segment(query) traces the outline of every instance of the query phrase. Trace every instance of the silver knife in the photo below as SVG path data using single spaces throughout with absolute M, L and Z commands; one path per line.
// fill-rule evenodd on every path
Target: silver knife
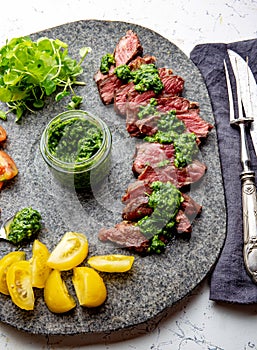
M 251 124 L 250 132 L 256 156 L 257 154 L 257 95 L 257 85 L 253 74 L 249 66 L 247 61 L 243 59 L 240 55 L 233 51 L 228 48 L 228 53 L 234 72 L 237 68 L 239 81 L 240 85 L 241 97 L 244 107 L 245 114 L 247 118 L 252 118 L 255 120 Z
M 257 97 L 257 88 L 255 80 L 246 62 L 238 55 L 229 49 L 228 53 L 232 67 L 236 83 L 236 90 L 238 109 L 238 117 L 236 118 L 234 111 L 233 96 L 227 67 L 225 60 L 224 62 L 228 91 L 230 111 L 230 124 L 238 125 L 240 129 L 241 141 L 241 161 L 243 169 L 240 176 L 242 185 L 242 198 L 243 220 L 244 243 L 243 250 L 243 254 L 246 270 L 256 284 L 257 282 L 257 204 L 255 178 L 255 174 L 251 167 L 251 162 L 247 142 L 245 125 L 255 123 L 251 133 L 253 143 L 257 146 L 256 139 L 256 121 L 254 121 L 254 111 L 257 111 L 255 104 L 255 93 Z

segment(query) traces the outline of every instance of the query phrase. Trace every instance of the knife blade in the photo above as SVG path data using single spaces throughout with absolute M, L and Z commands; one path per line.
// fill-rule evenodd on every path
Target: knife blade
M 239 83 L 240 89 L 241 99 L 244 107 L 244 111 L 247 118 L 252 118 L 255 120 L 251 124 L 250 132 L 256 156 L 257 154 L 257 85 L 253 74 L 249 66 L 247 61 L 242 58 L 239 54 L 230 49 L 227 50 L 229 56 L 232 67 L 234 71 L 237 70 L 238 72 Z

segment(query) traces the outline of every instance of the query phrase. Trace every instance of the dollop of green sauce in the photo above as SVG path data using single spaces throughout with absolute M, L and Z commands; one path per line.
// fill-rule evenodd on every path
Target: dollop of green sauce
M 115 68 L 114 72 L 118 78 L 124 81 L 125 82 L 132 81 L 132 76 L 131 71 L 128 65 L 124 64 L 125 65 L 121 65 Z
M 85 119 L 75 117 L 67 120 L 61 121 L 61 119 L 57 119 L 50 127 L 48 133 L 48 148 L 50 153 L 59 160 L 69 163 L 79 163 L 93 157 L 102 145 L 103 139 L 103 133 L 96 125 Z
M 100 67 L 100 71 L 104 74 L 107 74 L 109 71 L 111 66 L 115 64 L 115 59 L 113 54 L 107 53 L 101 59 Z
M 176 117 L 176 111 L 172 110 L 166 113 L 162 113 L 156 110 L 155 99 L 151 99 L 149 104 L 141 107 L 138 116 L 141 119 L 150 115 L 155 115 L 159 117 L 157 124 L 158 130 L 153 136 L 147 136 L 143 139 L 148 142 L 158 142 L 164 144 L 168 144 L 173 143 L 175 150 L 175 155 L 174 164 L 177 168 L 181 168 L 186 166 L 191 163 L 194 157 L 198 152 L 198 147 L 196 141 L 196 137 L 194 133 L 186 132 L 186 128 L 184 123 Z
M 144 106 L 140 106 L 140 109 L 137 115 L 139 119 L 144 119 L 142 118 L 146 117 L 150 115 L 152 116 L 156 116 L 160 115 L 160 112 L 156 110 L 157 100 L 155 98 L 151 98 L 148 104 Z
M 131 70 L 129 66 L 125 64 L 126 65 L 121 65 L 115 68 L 114 72 L 118 78 L 123 80 L 125 82 L 133 81 L 135 85 L 135 90 L 139 92 L 144 92 L 149 90 L 153 90 L 157 94 L 161 92 L 164 86 L 160 78 L 158 70 L 155 64 L 142 64 L 139 68 L 135 70 Z
M 184 199 L 181 193 L 171 182 L 163 183 L 159 181 L 156 181 L 151 184 L 152 192 L 149 196 L 148 205 L 153 208 L 153 212 L 150 216 L 146 216 L 139 220 L 138 223 L 140 230 L 145 237 L 149 239 L 150 243 L 148 250 L 151 253 L 161 253 L 165 249 L 166 243 L 161 237 L 161 236 L 165 238 L 168 242 L 174 235 L 173 231 L 176 221 L 175 219 L 178 212 L 180 206 Z
M 28 241 L 34 238 L 42 228 L 41 220 L 42 218 L 40 213 L 36 210 L 29 207 L 26 208 L 22 209 L 16 213 L 8 228 L 8 240 L 14 244 L 19 244 L 25 241 Z

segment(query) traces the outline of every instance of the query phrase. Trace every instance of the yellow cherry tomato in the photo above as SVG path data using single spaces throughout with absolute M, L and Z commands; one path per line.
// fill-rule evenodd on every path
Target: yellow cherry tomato
M 12 300 L 16 305 L 22 309 L 29 310 L 34 310 L 34 294 L 33 290 L 32 283 L 31 267 L 29 261 L 21 260 L 22 261 L 15 262 L 11 265 L 7 271 L 7 275 L 6 279 L 9 292 Z
M 83 267 L 75 267 L 73 270 L 73 275 L 72 279 L 76 294 L 80 305 L 91 308 L 91 307 L 95 307 L 99 306 L 105 302 L 107 295 L 107 290 L 104 282 L 102 278 L 98 273 L 98 272 L 93 269 L 89 267 Z
M 47 306 L 51 312 L 56 313 L 64 313 L 69 311 L 75 307 L 76 303 L 74 299 L 70 294 L 64 281 L 61 276 L 61 272 L 58 270 L 52 270 L 49 275 L 46 281 L 44 289 L 44 299 Z
M 9 292 L 6 280 L 6 276 L 8 268 L 16 261 L 25 260 L 25 252 L 21 251 L 15 251 L 7 254 L 0 260 L 0 292 L 4 294 L 9 295 Z
M 50 255 L 47 261 L 47 265 L 51 268 L 63 271 L 69 270 L 73 268 L 83 262 L 86 257 L 88 253 L 88 241 L 85 235 L 81 233 L 73 232 L 66 232 L 60 241 Z
M 51 269 L 46 263 L 50 255 L 50 253 L 48 249 L 45 244 L 36 239 L 33 244 L 32 251 L 32 258 L 30 259 L 32 274 L 32 286 L 38 288 L 43 288 L 45 285 L 46 280 L 51 270 Z
M 134 261 L 134 257 L 132 256 L 123 255 L 117 254 L 112 255 L 93 256 L 87 260 L 89 261 L 87 261 L 89 265 L 99 271 L 106 272 L 125 272 L 131 269 L 132 266 Z

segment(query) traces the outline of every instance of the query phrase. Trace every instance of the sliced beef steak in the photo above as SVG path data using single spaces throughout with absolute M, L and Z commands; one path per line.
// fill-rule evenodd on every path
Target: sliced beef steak
M 202 210 L 202 206 L 199 204 L 194 200 L 193 200 L 191 196 L 185 193 L 182 193 L 184 200 L 181 205 L 181 209 L 190 220 L 191 218 L 191 221 L 200 214 Z
M 153 210 L 148 204 L 148 197 L 143 194 L 143 195 L 130 200 L 126 205 L 123 210 L 122 215 L 123 220 L 133 221 L 137 221 L 142 218 L 146 216 L 150 216 L 152 214 Z
M 108 105 L 113 103 L 114 99 L 114 94 L 117 89 L 122 85 L 122 81 L 112 72 L 110 72 L 107 74 L 103 74 L 98 72 L 95 76 L 95 80 L 97 84 L 98 91 L 103 104 Z
M 190 164 L 183 168 L 176 168 L 174 164 L 174 148 L 172 144 L 166 144 L 144 142 L 137 146 L 132 167 L 133 172 L 137 176 L 139 180 L 143 180 L 149 183 L 156 181 L 160 181 L 165 182 L 169 181 L 178 188 L 189 185 L 190 184 L 199 181 L 206 172 L 206 166 L 198 160 L 195 160 Z
M 144 170 L 148 165 L 153 168 L 157 168 L 163 166 L 162 164 L 167 164 L 173 163 L 174 157 L 175 152 L 173 144 L 168 144 L 152 143 L 144 142 L 136 146 L 136 150 L 135 152 L 134 159 L 132 167 L 132 170 L 137 176 L 144 171 Z
M 151 185 L 146 182 L 137 180 L 130 184 L 126 190 L 125 193 L 122 198 L 122 202 L 125 204 L 129 201 L 134 199 L 145 194 L 146 195 L 151 193 L 152 191 L 151 187 L 149 186 Z
M 182 93 L 184 86 L 184 79 L 178 76 L 172 75 L 172 70 L 167 68 L 159 68 L 158 70 L 162 83 L 163 81 L 164 88 L 160 94 L 156 94 L 153 90 L 149 90 L 144 92 L 139 92 L 134 89 L 134 84 L 129 82 L 129 89 L 123 86 L 119 89 L 117 89 L 115 94 L 114 101 L 114 106 L 116 113 L 120 115 L 125 116 L 133 109 L 137 114 L 136 110 L 138 110 L 139 106 L 143 106 L 150 102 L 150 98 L 164 98 L 177 96 Z M 144 56 L 147 58 L 136 59 L 133 67 L 136 69 L 142 64 L 148 64 L 155 60 L 150 56 Z
M 157 102 L 156 109 L 159 111 L 164 113 L 169 111 L 172 110 L 176 111 L 176 114 L 184 113 L 193 108 L 193 109 L 199 107 L 197 106 L 199 105 L 194 102 L 192 102 L 185 98 L 181 96 L 171 96 L 167 97 L 161 97 L 157 98 Z
M 137 180 L 133 183 L 129 185 L 123 198 L 124 198 L 123 202 L 125 206 L 123 210 L 122 216 L 124 220 L 133 221 L 137 221 L 147 215 L 151 215 L 153 210 L 148 205 L 149 195 L 152 191 L 149 185 L 142 181 Z M 180 209 L 187 217 L 191 221 L 197 216 L 201 213 L 202 207 L 189 196 L 188 194 L 182 193 L 184 200 L 181 205 Z M 136 189 L 136 194 L 135 191 L 135 187 Z
M 182 188 L 198 181 L 202 178 L 206 171 L 206 166 L 198 160 L 194 160 L 191 164 L 183 168 L 176 168 L 175 166 L 171 165 L 159 168 L 152 168 L 151 166 L 147 166 L 144 170 L 138 177 L 138 180 L 143 180 L 149 183 L 156 181 L 166 182 L 169 181 L 173 184 L 178 188 Z
M 98 91 L 102 101 L 106 105 L 110 104 L 114 102 L 114 98 L 115 92 L 123 83 L 114 73 L 114 68 L 118 66 L 123 64 L 127 64 L 137 56 L 142 55 L 143 49 L 141 45 L 138 37 L 136 33 L 129 29 L 124 37 L 122 37 L 116 46 L 115 51 L 114 49 L 115 66 L 112 66 L 108 73 L 104 74 L 99 71 L 95 74 L 94 79 L 97 85 Z M 149 57 L 153 56 L 147 56 L 149 61 Z
M 143 56 L 143 50 L 137 34 L 130 29 L 118 42 L 113 53 L 116 64 L 112 66 L 107 74 L 102 74 L 99 70 L 94 77 L 102 102 L 107 105 L 113 103 L 115 112 L 121 116 L 126 117 L 126 128 L 131 137 L 153 136 L 158 130 L 158 122 L 162 115 L 171 110 L 176 111 L 177 118 L 183 121 L 187 132 L 193 132 L 197 138 L 197 142 L 200 142 L 200 138 L 205 138 L 213 126 L 201 118 L 198 103 L 190 101 L 182 96 L 185 82 L 183 78 L 174 74 L 172 69 L 164 67 L 158 69 L 159 76 L 163 84 L 163 90 L 157 94 L 151 90 L 140 92 L 136 91 L 133 81 L 126 83 L 114 74 L 114 69 L 118 66 L 127 64 L 132 71 L 136 70 L 143 64 L 151 64 L 156 62 L 156 57 L 148 55 Z M 142 233 L 137 223 L 141 218 L 152 215 L 153 210 L 148 204 L 149 196 L 152 192 L 151 185 L 154 181 L 170 182 L 182 190 L 186 190 L 186 186 L 200 180 L 206 171 L 206 166 L 198 160 L 194 160 L 191 164 L 183 168 L 177 168 L 174 164 L 175 151 L 173 144 L 165 144 L 142 142 L 136 148 L 132 168 L 134 174 L 136 178 L 135 182 L 129 185 L 122 198 L 124 206 L 122 214 L 122 221 L 111 228 L 102 228 L 99 232 L 99 239 L 104 242 L 109 241 L 123 248 L 127 248 L 140 253 L 149 253 L 150 242 Z M 176 224 L 171 233 L 189 236 L 192 230 L 191 221 L 201 213 L 202 207 L 187 194 L 182 192 L 184 199 L 176 216 Z M 156 109 L 160 114 L 154 113 L 140 120 L 138 116 L 141 106 L 145 106 L 150 102 L 151 98 L 155 98 L 157 102 Z M 158 237 L 167 245 L 168 241 L 162 234 Z
M 177 234 L 189 234 L 192 232 L 192 228 L 191 223 L 189 219 L 182 210 L 179 210 L 177 215 L 176 218 L 176 228 Z
M 169 75 L 162 78 L 161 77 L 162 84 L 163 82 L 164 87 L 160 95 L 165 96 L 180 96 L 184 88 L 184 80 L 182 77 L 175 75 Z
M 138 56 L 128 64 L 128 65 L 132 71 L 139 69 L 139 67 L 143 64 L 149 64 L 154 63 L 156 62 L 156 58 L 154 56 L 146 55 L 142 57 L 140 56 Z
M 121 37 L 114 51 L 114 56 L 116 64 L 116 66 L 127 64 L 137 56 L 141 56 L 143 52 L 143 47 L 142 47 L 139 39 L 136 33 L 135 34 L 132 30 L 128 30 L 125 35 L 125 36 Z
M 189 109 L 186 113 L 177 114 L 177 118 L 183 121 L 186 127 L 186 128 L 189 132 L 193 132 L 199 138 L 206 138 L 208 134 L 208 133 L 213 127 L 213 125 L 212 125 L 201 118 L 199 113 L 199 109 Z
M 109 241 L 114 243 L 120 246 L 125 248 L 129 248 L 136 251 L 140 253 L 146 252 L 149 245 L 149 240 L 140 232 L 140 228 L 133 223 L 125 221 L 123 221 L 110 228 L 102 228 L 99 232 L 98 236 L 101 241 Z
M 173 73 L 172 69 L 164 67 L 162 67 L 157 69 L 161 80 L 164 86 L 164 87 L 160 95 L 176 96 L 181 94 L 184 88 L 184 80 L 181 76 L 175 75 Z
M 127 110 L 131 108 L 137 107 L 140 105 L 145 105 L 149 103 L 150 99 L 156 96 L 157 95 L 153 92 L 155 91 L 150 90 L 143 92 L 139 92 L 135 90 L 133 81 L 128 83 L 128 84 L 123 85 L 118 89 L 116 91 L 114 98 L 114 109 L 116 113 L 122 116 L 126 116 L 127 114 Z
M 146 253 L 150 245 L 150 241 L 142 234 L 139 227 L 133 222 L 126 221 L 122 221 L 111 228 L 103 228 L 99 231 L 98 236 L 99 240 L 106 242 L 111 242 L 123 248 L 126 248 L 135 251 L 139 253 Z M 185 234 L 187 235 L 191 233 L 192 229 L 190 221 L 181 209 L 176 216 L 176 234 Z M 168 242 L 166 238 L 161 235 L 158 238 L 167 244 Z
M 129 97 L 131 94 L 135 93 L 134 84 L 133 82 L 131 82 L 124 84 L 124 83 L 120 85 L 121 86 L 117 88 L 114 93 L 114 109 L 116 113 L 122 116 L 125 116 L 128 107 Z M 148 56 L 141 57 L 139 56 L 129 63 L 129 68 L 130 66 L 131 70 L 135 70 L 139 68 L 142 64 L 148 64 L 153 63 L 155 62 L 155 58 L 156 57 L 147 55 Z M 144 98 L 144 95 L 141 97 Z M 152 95 L 152 91 L 150 94 Z
M 171 110 L 176 111 L 177 118 L 184 122 L 187 131 L 195 134 L 198 139 L 207 137 L 208 133 L 213 127 L 212 125 L 200 117 L 200 112 L 197 104 L 179 96 L 173 97 L 165 97 L 157 98 L 157 104 L 156 109 L 162 113 L 166 113 Z M 134 137 L 153 136 L 158 130 L 158 122 L 162 115 L 150 115 L 140 120 L 137 115 L 139 111 L 139 106 L 133 105 L 127 110 L 126 123 L 126 128 L 130 135 Z M 150 99 L 145 101 L 144 105 L 148 103 Z
M 123 116 L 126 114 L 127 102 L 127 97 L 130 91 L 134 91 L 134 83 L 132 82 L 130 82 L 126 84 L 122 84 L 115 92 L 114 97 L 114 109 L 116 113 L 122 116 Z

